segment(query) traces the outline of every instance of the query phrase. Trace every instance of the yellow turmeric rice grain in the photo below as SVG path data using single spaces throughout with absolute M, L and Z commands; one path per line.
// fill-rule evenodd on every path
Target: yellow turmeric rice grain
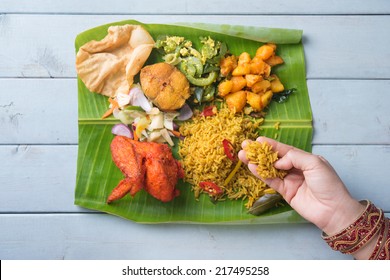
M 224 190 L 224 195 L 221 199 L 227 199 L 235 200 L 242 199 L 247 200 L 245 207 L 250 208 L 257 199 L 264 194 L 264 190 L 268 188 L 268 186 L 252 174 L 245 165 L 241 165 L 234 177 L 225 185 L 225 182 L 236 165 L 236 163 L 230 160 L 225 154 L 222 142 L 225 138 L 231 143 L 236 154 L 240 150 L 242 142 L 246 139 L 255 139 L 258 135 L 258 131 L 264 119 L 251 119 L 242 114 L 236 114 L 227 108 L 221 108 L 213 116 L 207 117 L 199 115 L 193 117 L 191 121 L 183 123 L 180 128 L 180 132 L 185 138 L 179 145 L 179 153 L 182 165 L 185 171 L 185 181 L 191 183 L 196 199 L 200 195 L 201 191 L 199 183 L 203 181 L 210 181 L 216 184 Z
M 279 170 L 274 167 L 274 163 L 278 160 L 278 153 L 273 151 L 272 147 L 269 143 L 265 142 L 259 143 L 261 142 L 253 141 L 249 143 L 244 149 L 247 157 L 250 163 L 256 164 L 258 166 L 256 170 L 259 175 L 264 179 L 273 178 L 279 178 L 283 179 L 287 175 L 286 171 Z

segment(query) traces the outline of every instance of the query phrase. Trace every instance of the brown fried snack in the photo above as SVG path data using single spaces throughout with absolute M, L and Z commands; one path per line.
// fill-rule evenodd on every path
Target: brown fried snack
M 154 41 L 148 32 L 141 25 L 131 25 L 127 24 L 122 26 L 109 26 L 108 33 L 105 38 L 100 41 L 93 40 L 81 46 L 76 56 L 76 68 L 78 75 L 88 89 L 92 92 L 100 93 L 106 96 L 113 97 L 119 92 L 128 93 L 133 82 L 134 76 L 138 74 L 153 49 Z
M 155 64 L 146 66 L 141 70 L 140 77 L 141 86 L 146 96 L 160 109 L 164 111 L 172 111 L 181 108 L 190 95 L 190 86 L 186 77 L 175 67 L 167 63 L 157 63 Z

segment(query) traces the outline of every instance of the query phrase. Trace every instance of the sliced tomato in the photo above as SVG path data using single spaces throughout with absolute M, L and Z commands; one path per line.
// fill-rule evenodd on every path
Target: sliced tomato
M 214 111 L 214 107 L 216 106 L 212 105 L 210 106 L 206 106 L 203 110 L 201 114 L 201 115 L 206 117 L 209 116 L 213 116 L 215 114 Z
M 215 196 L 223 193 L 223 191 L 219 186 L 212 182 L 208 181 L 203 181 L 199 183 L 199 185 L 202 189 L 203 190 L 213 196 Z
M 235 161 L 237 160 L 237 156 L 235 152 L 234 148 L 230 141 L 226 139 L 225 138 L 222 142 L 224 150 L 224 151 L 226 155 L 230 160 Z

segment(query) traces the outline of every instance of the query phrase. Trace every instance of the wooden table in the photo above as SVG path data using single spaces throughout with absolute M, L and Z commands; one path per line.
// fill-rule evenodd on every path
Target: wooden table
M 77 125 L 77 85 L 76 81 L 74 39 L 78 33 L 99 25 L 126 19 L 135 19 L 147 23 L 192 22 L 220 23 L 302 29 L 307 67 L 307 79 L 314 119 L 313 152 L 325 156 L 334 166 L 356 199 L 370 199 L 390 214 L 390 184 L 388 178 L 390 163 L 390 2 L 385 0 L 311 1 L 307 0 L 293 1 L 273 0 L 221 1 L 201 0 L 193 1 L 119 0 L 103 1 L 89 0 L 85 1 L 1 0 L 0 7 L 0 259 L 351 259 L 329 249 L 320 237 L 321 232 L 311 224 L 279 224 L 234 226 L 226 225 L 172 224 L 139 224 L 106 214 L 94 212 L 74 206 L 74 193 L 78 136 Z

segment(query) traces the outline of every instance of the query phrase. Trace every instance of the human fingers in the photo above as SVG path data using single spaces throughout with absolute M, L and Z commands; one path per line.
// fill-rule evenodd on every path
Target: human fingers
M 260 177 L 260 176 L 257 172 L 257 165 L 253 164 L 254 163 L 249 163 L 248 165 L 248 169 L 258 178 L 264 181 L 264 179 Z
M 246 156 L 246 152 L 244 150 L 240 150 L 238 153 L 238 157 L 240 161 L 241 160 L 243 163 L 248 164 L 249 161 L 247 157 Z
M 246 152 L 244 150 L 240 150 L 238 153 L 238 157 L 243 163 L 248 164 L 249 161 L 247 157 L 246 156 Z M 242 149 L 246 149 L 244 148 L 253 140 L 249 140 L 248 139 L 244 140 L 241 144 Z
M 260 176 L 257 172 L 257 165 L 249 163 L 248 165 L 248 169 L 258 178 L 261 180 L 270 187 L 279 193 L 283 196 L 285 195 L 284 185 L 284 181 L 279 178 L 271 178 L 265 179 Z
M 241 147 L 244 149 L 251 141 L 252 143 L 252 140 L 247 139 L 245 140 L 241 143 Z
M 331 167 L 327 160 L 321 156 L 315 155 L 302 150 L 295 147 L 284 144 L 273 139 L 261 136 L 256 139 L 260 142 L 266 141 L 272 146 L 275 151 L 278 151 L 278 154 L 281 158 L 274 164 L 275 168 L 286 170 L 288 170 L 294 167 L 303 171 L 312 169 L 316 167 L 323 166 Z
M 327 163 L 322 157 L 306 152 L 302 150 L 293 148 L 291 149 L 281 158 L 274 164 L 275 168 L 286 170 L 290 170 L 293 167 L 300 170 L 305 171 L 316 169 L 322 165 L 327 165 Z
M 290 150 L 294 148 L 294 147 L 277 141 L 267 137 L 261 136 L 257 138 L 256 141 L 261 142 L 266 142 L 271 145 L 274 151 L 277 151 L 279 156 L 282 157 Z

